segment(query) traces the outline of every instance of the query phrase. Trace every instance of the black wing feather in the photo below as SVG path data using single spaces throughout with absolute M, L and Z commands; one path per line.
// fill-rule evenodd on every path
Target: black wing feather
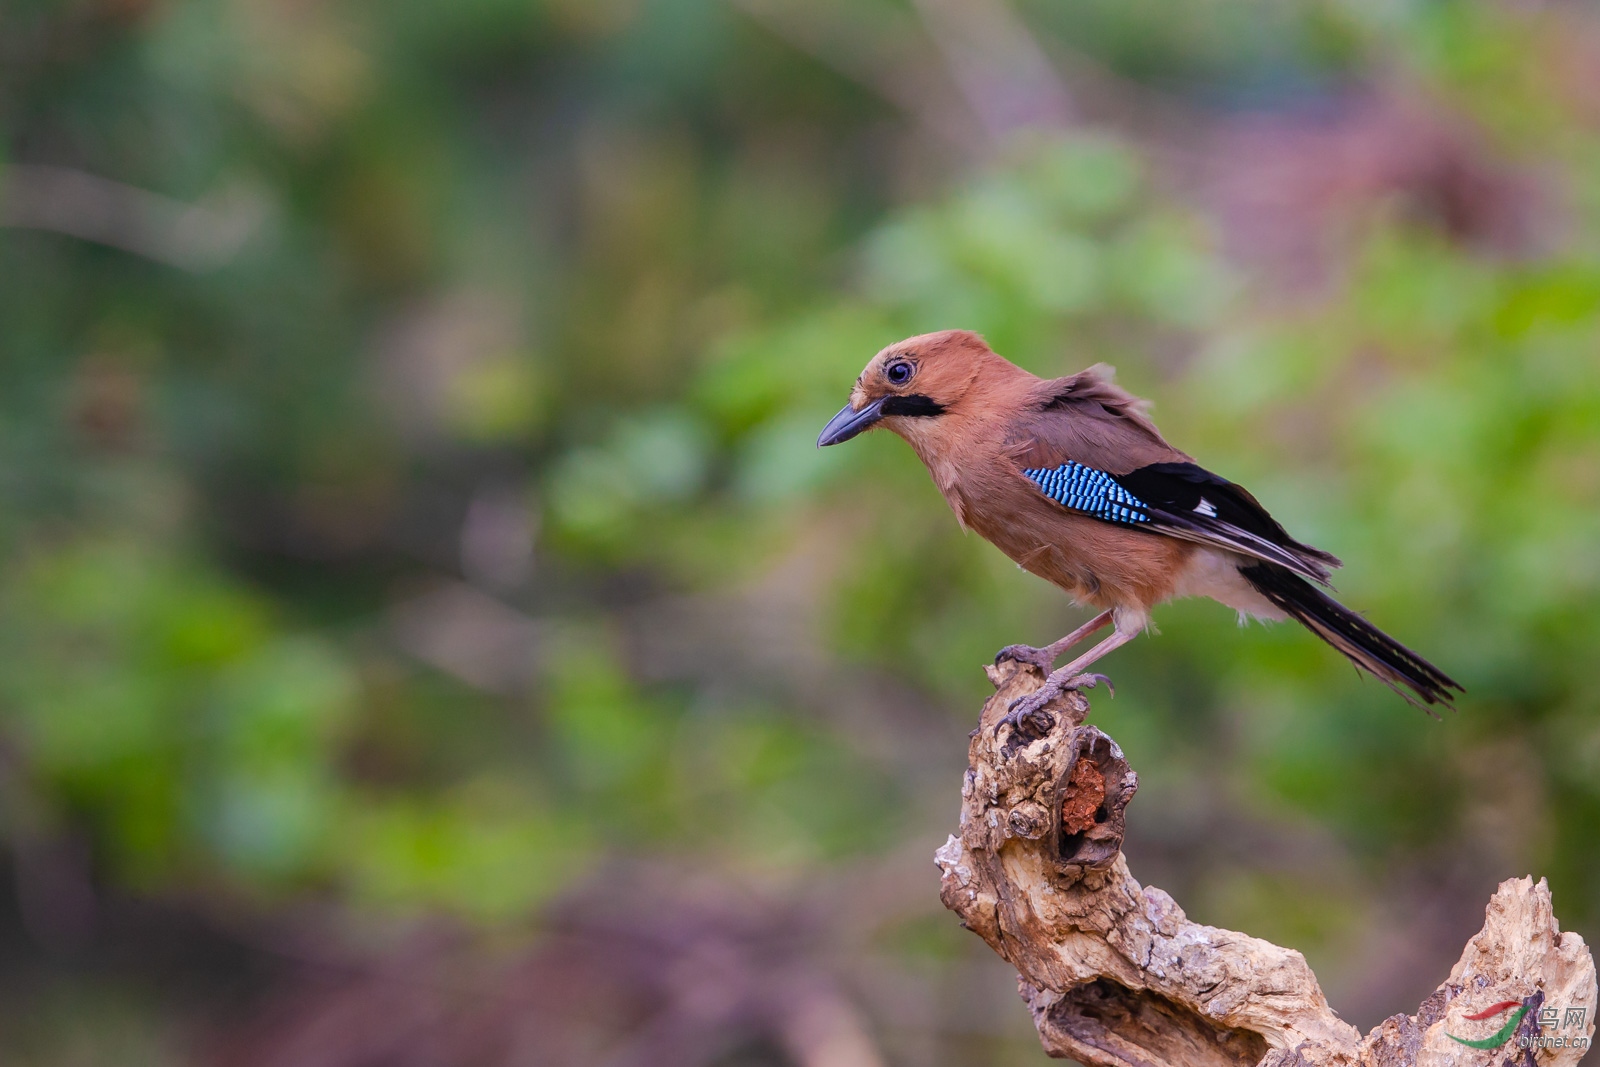
M 1335 556 L 1295 540 L 1247 490 L 1195 464 L 1182 462 L 1155 463 L 1112 478 L 1145 504 L 1151 529 L 1189 540 L 1228 547 L 1286 567 L 1299 574 L 1325 584 L 1333 569 L 1341 565 Z

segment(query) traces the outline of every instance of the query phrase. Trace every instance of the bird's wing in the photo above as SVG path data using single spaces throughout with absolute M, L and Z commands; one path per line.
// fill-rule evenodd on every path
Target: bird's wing
M 1166 443 L 1134 397 L 1089 371 L 1072 377 L 1045 382 L 1013 425 L 1009 445 L 1023 473 L 1049 500 L 1100 519 L 1240 553 L 1283 566 L 1307 578 L 1325 583 L 1339 559 L 1293 538 L 1247 490 L 1203 468 Z

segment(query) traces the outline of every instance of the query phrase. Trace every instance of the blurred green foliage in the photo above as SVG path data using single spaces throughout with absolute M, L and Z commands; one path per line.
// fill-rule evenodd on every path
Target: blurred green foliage
M 1296 534 L 1345 558 L 1340 594 L 1467 684 L 1460 714 L 1429 722 L 1296 629 L 1238 628 L 1215 604 L 1179 604 L 1157 614 L 1163 632 L 1108 663 L 1119 692 L 1094 711 L 1142 773 L 1138 847 L 1160 854 L 1199 918 L 1284 940 L 1335 967 L 1396 869 L 1444 869 L 1465 855 L 1494 875 L 1548 874 L 1563 922 L 1588 932 L 1600 916 L 1600 665 L 1600 138 L 1546 64 L 1561 27 L 1489 4 L 1285 7 L 1239 3 L 1021 5 L 1034 24 L 1130 79 L 1211 102 L 1295 101 L 1387 66 L 1474 123 L 1491 157 L 1536 173 L 1556 230 L 1515 255 L 1484 248 L 1398 196 L 1346 220 L 1328 280 L 1290 298 L 1225 250 L 1221 224 L 1136 140 L 1103 130 L 1017 136 L 980 164 L 925 173 L 890 105 L 711 0 L 292 4 L 178 0 L 163 4 L 14 2 L 0 17 L 0 161 L 70 166 L 203 207 L 190 223 L 243 233 L 226 260 L 196 271 L 38 229 L 0 230 L 0 829 L 13 844 L 73 832 L 91 840 L 95 878 L 121 892 L 195 895 L 266 910 L 317 897 L 387 913 L 441 908 L 488 922 L 526 917 L 612 852 L 685 853 L 766 877 L 870 858 L 911 834 L 937 841 L 923 796 L 954 811 L 962 733 L 985 693 L 979 664 L 1005 643 L 1051 639 L 1075 619 L 1062 599 L 959 530 L 908 449 L 880 435 L 821 452 L 811 442 L 870 354 L 901 335 L 961 325 L 1041 375 L 1112 361 L 1179 447 L 1252 489 Z M 952 740 L 945 764 L 919 764 L 821 708 L 867 678 L 888 679 Z M 497 648 L 495 635 L 429 611 L 419 639 L 396 620 L 429 589 L 465 584 L 529 622 L 536 639 L 499 654 L 487 683 L 431 647 Z M 1316 842 L 1336 859 L 1303 864 L 1194 854 L 1228 809 Z M 725 629 L 653 613 L 662 604 L 712 604 Z

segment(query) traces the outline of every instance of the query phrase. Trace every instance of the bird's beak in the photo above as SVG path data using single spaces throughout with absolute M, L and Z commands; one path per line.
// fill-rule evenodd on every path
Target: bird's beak
M 844 442 L 870 428 L 883 417 L 882 408 L 886 398 L 879 398 L 856 410 L 847 404 L 824 427 L 817 442 L 819 448 Z

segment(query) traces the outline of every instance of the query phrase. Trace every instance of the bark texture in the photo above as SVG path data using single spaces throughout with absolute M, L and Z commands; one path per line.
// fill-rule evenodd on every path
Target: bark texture
M 1411 1015 L 1394 1015 L 1364 1037 L 1330 1008 L 1302 954 L 1247 935 L 1192 923 L 1167 893 L 1134 880 L 1120 851 L 1126 810 L 1139 782 L 1115 741 L 1084 721 L 1089 703 L 1078 693 L 1066 693 L 1031 730 L 994 729 L 1011 701 L 1038 688 L 1043 676 L 1032 667 L 1008 663 L 989 670 L 998 692 L 987 702 L 971 740 L 959 830 L 937 853 L 943 902 L 1019 972 L 1019 991 L 1029 1006 L 1046 1053 L 1097 1067 L 1324 1067 L 1425 1067 L 1501 1065 L 1552 1067 L 1577 1063 L 1594 1029 L 1596 974 L 1590 951 L 1578 934 L 1559 931 L 1546 882 L 1523 878 L 1504 881 L 1489 903 L 1485 922 L 1443 984 Z M 1483 1050 L 1457 1041 L 1497 1037 L 1521 1007 L 1529 1008 L 1503 1045 Z M 1565 1039 L 1566 1047 L 1521 1047 L 1538 1036 Z M 1466 1018 L 1509 1001 L 1517 1004 L 1485 1019 Z M 1558 1026 L 1541 1028 L 1541 1008 L 1559 1013 Z M 1583 1022 L 1575 1024 L 1568 1010 L 1582 1008 Z

